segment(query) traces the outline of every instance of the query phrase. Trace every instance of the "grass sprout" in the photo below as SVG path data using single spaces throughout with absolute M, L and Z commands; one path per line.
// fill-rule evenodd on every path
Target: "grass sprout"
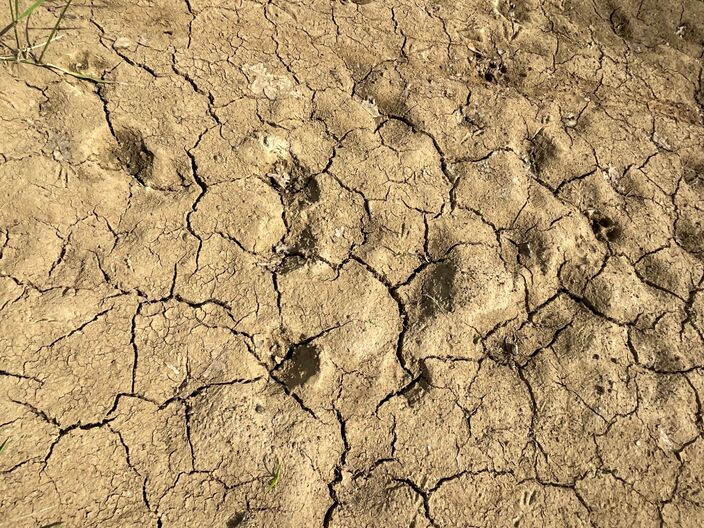
M 115 82 L 98 78 L 80 72 L 71 70 L 49 62 L 44 62 L 44 57 L 50 45 L 62 38 L 59 32 L 63 29 L 61 25 L 73 0 L 67 0 L 61 9 L 55 23 L 51 28 L 48 36 L 45 41 L 40 44 L 34 44 L 31 38 L 31 32 L 37 29 L 30 26 L 30 16 L 48 0 L 32 0 L 27 7 L 22 6 L 20 0 L 7 0 L 9 5 L 10 20 L 0 31 L 0 47 L 5 49 L 6 53 L 0 56 L 0 62 L 26 64 L 49 69 L 59 74 L 66 75 L 83 80 L 101 84 L 111 84 Z
M 273 471 L 271 471 L 269 480 L 266 487 L 266 492 L 271 492 L 279 483 L 281 479 L 282 464 L 278 459 L 274 465 Z

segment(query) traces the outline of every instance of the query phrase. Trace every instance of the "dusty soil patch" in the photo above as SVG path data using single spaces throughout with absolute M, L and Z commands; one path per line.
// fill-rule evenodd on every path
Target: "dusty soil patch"
M 71 7 L 71 29 L 49 53 L 51 62 L 120 83 L 98 86 L 30 66 L 3 65 L 0 74 L 0 443 L 0 526 L 310 527 L 701 526 L 704 522 L 704 110 L 704 4 L 700 1 L 550 0 L 500 1 L 286 1 L 96 0 Z

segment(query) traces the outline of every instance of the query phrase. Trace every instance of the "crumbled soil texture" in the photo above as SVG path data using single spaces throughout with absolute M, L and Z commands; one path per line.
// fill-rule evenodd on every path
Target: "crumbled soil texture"
M 704 4 L 699 0 L 351 1 L 95 0 L 71 5 L 62 40 L 53 44 L 44 60 L 117 83 L 93 84 L 30 65 L 4 64 L 0 72 L 0 441 L 0 526 L 5 527 L 479 527 L 700 527 L 704 522 L 704 79 Z M 44 25 L 50 28 L 61 6 L 50 2 Z

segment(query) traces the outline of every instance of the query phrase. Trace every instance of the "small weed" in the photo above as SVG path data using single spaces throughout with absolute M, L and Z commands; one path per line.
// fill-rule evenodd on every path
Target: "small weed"
M 274 465 L 273 471 L 270 472 L 270 478 L 267 484 L 266 489 L 267 492 L 271 492 L 279 484 L 281 477 L 282 466 L 281 461 L 277 460 Z
M 58 73 L 68 75 L 79 79 L 103 84 L 113 82 L 97 78 L 75 71 L 69 70 L 57 65 L 42 61 L 50 45 L 60 39 L 61 24 L 73 0 L 68 0 L 61 9 L 59 15 L 46 40 L 39 44 L 34 44 L 30 34 L 32 29 L 30 22 L 31 15 L 48 0 L 33 0 L 29 6 L 23 9 L 20 4 L 20 0 L 8 0 L 10 13 L 10 20 L 0 31 L 0 47 L 9 51 L 9 55 L 0 55 L 0 62 L 11 62 L 36 66 L 46 68 Z M 5 37 L 10 33 L 10 43 L 5 42 Z

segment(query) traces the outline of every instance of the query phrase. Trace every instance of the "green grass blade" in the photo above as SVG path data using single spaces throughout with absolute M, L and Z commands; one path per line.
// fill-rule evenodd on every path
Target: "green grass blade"
M 46 43 L 42 49 L 37 62 L 41 63 L 44 55 L 52 41 L 55 34 L 59 27 L 59 26 L 63 19 L 68 8 L 71 4 L 72 0 L 68 0 L 60 13 L 56 23 L 53 28 Z
M 48 68 L 60 73 L 71 76 L 78 79 L 92 82 L 98 84 L 123 84 L 117 81 L 102 79 L 78 72 L 66 69 L 57 65 L 49 63 L 43 63 L 24 61 L 24 63 Z
M 14 7 L 12 0 L 8 0 L 11 13 L 11 18 L 15 23 L 13 26 L 15 41 L 17 50 L 20 50 L 21 46 L 17 29 L 17 25 L 19 9 L 18 1 L 15 0 Z
M 29 54 L 34 57 L 33 49 L 33 45 L 30 36 L 30 15 L 28 15 L 25 22 L 24 26 L 24 30 L 25 44 Z
M 281 477 L 281 471 L 282 467 L 280 461 L 277 461 L 275 465 L 274 471 L 266 487 L 266 492 L 270 492 L 277 486 L 280 481 Z
M 13 56 L 0 56 L 0 62 L 10 62 L 46 68 L 55 72 L 55 73 L 67 75 L 78 79 L 92 82 L 98 84 L 127 84 L 118 81 L 103 79 L 67 69 L 55 64 L 49 63 L 40 63 L 34 60 L 22 59 L 18 59 Z
M 45 0 L 37 0 L 33 3 L 24 11 L 17 17 L 16 22 L 18 22 L 27 17 L 35 10 L 47 1 Z
M 45 0 L 36 0 L 26 9 L 22 13 L 18 14 L 14 11 L 12 4 L 12 0 L 10 0 L 10 3 L 12 15 L 12 21 L 6 26 L 0 30 L 0 37 L 1 37 L 11 30 L 16 27 L 19 22 L 30 15 L 39 7 L 47 1 Z
M 0 444 L 0 454 L 1 454 L 5 451 L 6 447 L 10 440 L 11 439 L 7 438 Z

